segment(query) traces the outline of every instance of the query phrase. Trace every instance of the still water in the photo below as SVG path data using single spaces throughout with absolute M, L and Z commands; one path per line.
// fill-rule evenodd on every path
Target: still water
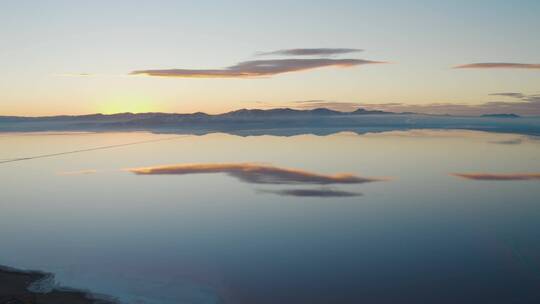
M 466 131 L 412 131 L 362 134 L 342 133 L 325 136 L 303 135 L 289 137 L 212 134 L 201 136 L 141 133 L 42 133 L 0 134 L 0 161 L 73 151 L 81 152 L 0 164 L 0 264 L 55 273 L 60 284 L 114 296 L 127 303 L 311 303 L 534 303 L 540 300 L 540 180 L 471 180 L 450 175 L 454 173 L 540 173 L 540 141 L 534 137 Z M 251 163 L 322 174 L 350 173 L 358 176 L 381 178 L 378 182 L 322 185 L 294 183 L 252 183 L 227 173 L 151 175 L 137 175 L 127 169 L 186 163 Z

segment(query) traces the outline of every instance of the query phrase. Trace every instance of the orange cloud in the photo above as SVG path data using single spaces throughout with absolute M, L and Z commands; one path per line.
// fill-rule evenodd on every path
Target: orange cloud
M 507 181 L 540 180 L 540 173 L 517 173 L 503 174 L 481 173 L 454 173 L 450 175 L 470 180 L 496 181 Z
M 283 168 L 266 165 L 247 163 L 197 163 L 195 164 L 182 164 L 129 169 L 130 172 L 140 175 L 162 175 L 166 174 L 175 175 L 208 173 L 225 173 L 247 183 L 264 184 L 356 184 L 386 180 L 379 178 L 362 177 L 345 173 L 329 175 L 313 173 L 296 169 Z
M 368 64 L 379 64 L 384 62 L 364 60 L 360 59 L 331 59 L 319 58 L 317 59 L 283 59 L 263 60 L 245 61 L 223 69 L 170 69 L 148 70 L 139 70 L 129 73 L 132 75 L 142 75 L 164 77 L 195 78 L 248 78 L 268 76 L 285 73 L 302 71 L 325 67 L 350 67 Z
M 497 63 L 477 63 L 467 64 L 455 66 L 452 68 L 457 69 L 495 69 L 499 68 L 508 69 L 540 69 L 540 64 L 515 63 L 507 63 L 499 62 Z

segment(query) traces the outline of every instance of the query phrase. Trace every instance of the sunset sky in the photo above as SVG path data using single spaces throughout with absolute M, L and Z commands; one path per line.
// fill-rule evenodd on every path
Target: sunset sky
M 308 108 L 323 106 L 346 110 L 360 106 L 398 111 L 405 110 L 432 113 L 473 114 L 499 112 L 540 115 L 540 0 L 502 1 L 368 1 L 352 1 L 271 1 L 260 3 L 241 1 L 132 1 L 2 1 L 0 12 L 0 115 L 41 115 L 131 112 L 202 112 L 216 113 L 242 108 L 261 108 L 284 107 Z

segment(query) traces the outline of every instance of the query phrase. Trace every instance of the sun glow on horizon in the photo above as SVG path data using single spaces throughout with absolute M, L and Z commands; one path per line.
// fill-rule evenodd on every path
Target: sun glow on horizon
M 143 95 L 139 94 L 127 93 L 121 93 L 119 94 L 115 94 L 109 97 L 98 103 L 97 112 L 105 114 L 125 113 L 126 112 L 136 113 L 155 112 L 160 112 L 159 107 L 155 100 L 148 96 Z

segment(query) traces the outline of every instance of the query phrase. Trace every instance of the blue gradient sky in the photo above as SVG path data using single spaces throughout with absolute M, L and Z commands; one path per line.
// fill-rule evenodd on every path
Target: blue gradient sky
M 151 1 L 134 3 L 130 1 L 1 1 L 0 6 L 0 36 L 2 40 L 0 51 L 0 115 L 33 115 L 160 111 L 177 112 L 205 111 L 214 113 L 238 108 L 283 106 L 299 100 L 320 100 L 374 104 L 395 103 L 422 105 L 437 103 L 477 104 L 493 101 L 519 101 L 489 94 L 501 92 L 540 93 L 540 69 L 451 69 L 456 65 L 487 62 L 540 64 L 540 1 L 485 1 L 332 1 L 259 2 L 247 1 Z M 130 71 L 152 69 L 213 69 L 227 67 L 242 61 L 261 59 L 254 53 L 289 48 L 361 48 L 364 52 L 336 57 L 386 61 L 390 64 L 337 68 L 331 67 L 254 79 L 196 79 L 129 76 Z M 71 77 L 80 73 L 90 73 L 89 77 Z

